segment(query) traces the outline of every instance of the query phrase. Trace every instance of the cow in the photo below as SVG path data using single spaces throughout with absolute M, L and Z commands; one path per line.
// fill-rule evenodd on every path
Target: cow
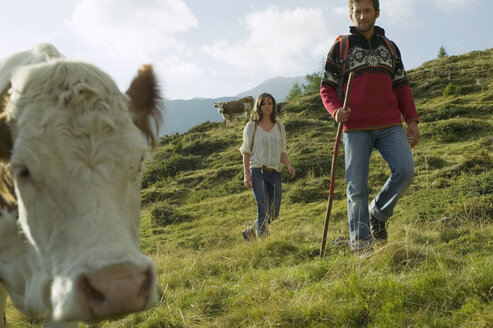
M 142 66 L 126 93 L 122 93 L 111 78 L 99 68 L 87 63 L 65 59 L 52 44 L 40 44 L 28 51 L 0 60 L 0 327 L 5 327 L 5 303 L 8 294 L 15 307 L 28 316 L 46 318 L 48 327 L 76 328 L 78 321 L 95 322 L 151 308 L 157 301 L 156 269 L 151 259 L 141 253 L 139 243 L 140 209 L 140 195 L 143 159 L 150 146 L 156 146 L 161 119 L 159 90 L 151 65 Z
M 282 110 L 282 106 L 284 106 L 280 103 L 277 103 L 276 106 L 276 114 L 280 114 Z
M 214 104 L 214 108 L 218 108 L 218 113 L 222 114 L 223 118 L 229 122 L 232 123 L 235 118 L 242 115 L 246 113 L 247 117 L 249 117 L 254 105 L 254 100 L 252 96 L 248 96 L 237 100 L 233 100 L 228 102 L 219 102 Z

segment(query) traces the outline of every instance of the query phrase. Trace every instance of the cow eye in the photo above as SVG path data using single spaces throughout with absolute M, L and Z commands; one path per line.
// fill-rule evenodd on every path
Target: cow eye
M 25 167 L 23 168 L 19 171 L 19 177 L 23 178 L 25 179 L 30 178 L 30 172 L 28 168 Z
M 13 166 L 13 172 L 19 181 L 20 180 L 28 180 L 31 178 L 31 174 L 29 169 L 25 166 L 21 165 L 17 166 Z

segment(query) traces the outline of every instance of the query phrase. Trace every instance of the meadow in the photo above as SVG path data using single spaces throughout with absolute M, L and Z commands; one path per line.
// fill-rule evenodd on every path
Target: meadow
M 254 221 L 256 211 L 253 195 L 243 184 L 242 159 L 239 151 L 244 123 L 240 122 L 228 127 L 222 123 L 203 123 L 184 133 L 164 137 L 143 173 L 141 245 L 143 252 L 152 257 L 158 269 L 160 302 L 153 310 L 129 316 L 117 321 L 78 325 L 82 327 L 171 327 L 175 328 L 228 327 L 493 327 L 493 49 L 433 60 L 408 72 L 420 117 L 421 142 L 413 150 L 416 167 L 415 181 L 401 200 L 388 224 L 389 241 L 377 244 L 370 252 L 357 253 L 331 243 L 335 238 L 348 236 L 342 145 L 338 162 L 335 195 L 328 235 L 326 255 L 320 259 L 319 252 L 328 197 L 330 166 L 336 129 L 323 107 L 317 91 L 307 90 L 284 104 L 280 119 L 286 126 L 290 159 L 297 172 L 296 180 L 290 181 L 287 170 L 283 171 L 283 198 L 280 217 L 271 224 L 269 238 L 247 242 L 243 240 L 240 232 Z M 372 156 L 369 184 L 372 196 L 376 195 L 390 173 L 385 163 L 376 152 Z M 42 321 L 25 318 L 10 305 L 7 313 L 8 327 L 42 327 Z

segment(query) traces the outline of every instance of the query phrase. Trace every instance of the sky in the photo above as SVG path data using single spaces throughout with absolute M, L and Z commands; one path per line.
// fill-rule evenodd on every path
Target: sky
M 106 71 L 124 92 L 141 64 L 153 64 L 166 99 L 216 98 L 235 95 L 257 86 L 266 80 L 277 76 L 292 77 L 321 72 L 327 52 L 337 36 L 348 33 L 350 22 L 347 0 L 107 0 L 18 0 L 2 2 L 0 15 L 0 58 L 28 49 L 40 42 L 50 42 L 66 57 L 91 63 Z M 380 0 L 381 12 L 376 24 L 385 29 L 387 37 L 394 41 L 400 49 L 406 70 L 413 69 L 430 60 L 436 59 L 442 45 L 449 56 L 458 55 L 472 51 L 493 48 L 493 35 L 489 27 L 493 10 L 493 0 Z

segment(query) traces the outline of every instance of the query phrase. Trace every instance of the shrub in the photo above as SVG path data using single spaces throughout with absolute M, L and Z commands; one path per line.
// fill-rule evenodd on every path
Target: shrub
M 221 167 L 207 172 L 204 177 L 203 181 L 197 187 L 198 189 L 202 188 L 209 189 L 213 186 L 217 186 L 217 185 L 221 186 L 228 182 L 238 180 L 236 179 L 232 179 L 236 176 L 242 176 L 243 171 L 241 167 L 237 165 L 229 167 Z
M 142 204 L 146 205 L 159 202 L 166 201 L 173 204 L 181 204 L 185 202 L 190 192 L 190 189 L 183 188 L 172 190 L 165 190 L 162 188 L 157 188 L 155 189 L 145 189 L 141 191 L 142 199 Z
M 331 169 L 332 155 L 328 153 L 326 154 L 315 152 L 311 152 L 308 148 L 304 153 L 296 154 L 292 159 L 292 165 L 296 170 L 296 174 L 297 178 L 302 178 L 309 174 L 313 174 L 313 176 L 318 177 L 325 176 L 329 174 Z M 344 159 L 341 154 L 341 150 L 340 148 L 339 157 L 336 163 L 338 172 L 344 172 Z
M 174 153 L 180 153 L 182 151 L 183 147 L 181 140 L 176 141 L 178 142 L 173 143 L 172 149 Z
M 177 133 L 175 133 L 171 135 L 166 135 L 161 138 L 160 142 L 160 146 L 164 146 L 172 142 L 180 137 L 181 136 Z
M 298 113 L 305 111 L 312 113 L 321 112 L 328 116 L 325 110 L 319 93 L 309 93 L 311 94 L 306 94 L 298 97 L 292 101 L 287 103 L 285 107 L 285 112 Z
M 438 122 L 432 127 L 430 131 L 424 133 L 425 137 L 427 135 L 438 139 L 442 141 L 449 142 L 455 142 L 462 139 L 468 139 L 475 136 L 485 130 L 490 129 L 490 124 L 476 120 L 463 120 L 450 120 L 443 122 Z
M 203 123 L 195 126 L 189 129 L 188 133 L 202 133 L 210 130 L 219 126 L 222 123 L 214 122 L 207 121 Z
M 462 222 L 468 221 L 473 222 L 485 223 L 489 221 L 493 220 L 493 196 L 492 194 L 469 198 L 465 198 L 460 202 L 455 203 L 449 207 L 448 211 L 450 215 Z
M 477 196 L 493 194 L 493 170 L 489 170 L 484 173 L 476 176 L 469 174 L 462 174 L 458 180 L 454 185 L 455 193 L 462 195 L 465 197 L 475 197 Z
M 143 178 L 143 188 L 146 188 L 155 183 L 159 181 L 168 177 L 174 177 L 177 173 L 185 171 L 189 171 L 198 169 L 201 165 L 202 160 L 200 156 L 184 156 L 177 154 L 173 154 L 168 158 L 161 161 L 151 163 L 148 168 L 144 171 Z
M 484 172 L 492 168 L 493 168 L 493 163 L 492 159 L 487 151 L 483 150 L 482 152 L 478 153 L 466 153 L 464 154 L 460 164 L 462 169 L 472 172 L 479 173 Z
M 417 167 L 421 167 L 426 170 L 435 170 L 440 169 L 446 166 L 447 162 L 443 159 L 439 157 L 431 156 L 417 156 L 415 159 L 415 163 Z
M 309 120 L 305 119 L 298 119 L 294 118 L 296 119 L 291 119 L 287 120 L 284 122 L 285 128 L 287 133 L 289 133 L 302 128 L 305 127 L 310 126 L 314 123 Z
M 187 201 L 189 203 L 197 203 L 202 201 L 206 199 L 210 199 L 227 196 L 244 192 L 246 188 L 243 183 L 243 179 L 229 179 L 231 180 L 226 180 L 222 183 L 206 189 L 198 189 L 191 193 Z
M 443 105 L 437 108 L 432 110 L 428 109 L 421 110 L 419 114 L 421 121 L 426 122 L 432 122 L 451 118 L 456 117 L 464 116 L 469 113 L 474 111 L 474 109 L 459 105 L 454 105 L 446 104 L 448 105 Z
M 184 214 L 177 210 L 175 207 L 167 205 L 162 205 L 153 208 L 151 212 L 151 222 L 152 226 L 157 227 L 161 227 L 176 223 L 180 223 L 182 222 L 189 221 L 193 218 L 190 215 Z
M 307 203 L 324 201 L 328 198 L 330 181 L 328 178 L 318 179 L 319 180 L 308 181 L 302 180 L 296 183 L 289 191 L 286 195 L 287 200 L 291 203 Z
M 445 97 L 450 96 L 459 96 L 461 92 L 461 87 L 452 83 L 449 83 L 445 88 L 443 92 L 443 96 Z
M 182 155 L 199 155 L 204 157 L 216 152 L 219 152 L 226 149 L 231 146 L 233 140 L 217 139 L 208 138 L 204 139 L 194 140 L 191 145 L 186 146 L 180 151 Z

